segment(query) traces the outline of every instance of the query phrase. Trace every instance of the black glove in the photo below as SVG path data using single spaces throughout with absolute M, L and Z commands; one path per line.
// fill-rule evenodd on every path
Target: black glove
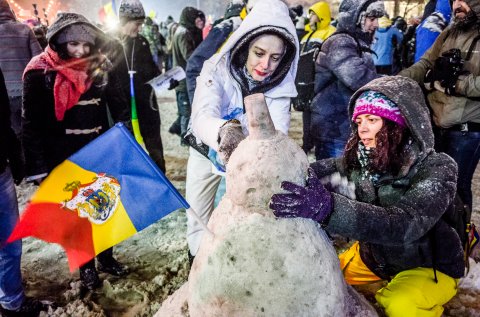
M 169 82 L 170 84 L 168 88 L 168 90 L 171 90 L 177 87 L 178 85 L 179 87 L 179 81 L 178 81 L 173 78 L 171 78 Z
M 445 52 L 435 61 L 434 68 L 427 71 L 424 82 L 428 84 L 438 81 L 445 90 L 445 94 L 451 95 L 455 94 L 455 88 L 458 78 L 462 72 L 464 63 L 464 60 L 461 56 L 461 51 L 458 49 L 452 49 Z

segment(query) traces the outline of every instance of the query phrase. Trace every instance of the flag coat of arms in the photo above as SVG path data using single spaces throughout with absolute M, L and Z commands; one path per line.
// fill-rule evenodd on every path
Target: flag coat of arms
M 60 244 L 66 251 L 71 271 L 83 265 L 98 254 L 138 232 L 175 210 L 182 208 L 189 208 L 188 204 L 139 145 L 122 124 L 117 124 L 55 168 L 43 182 L 31 199 L 10 237 L 8 243 L 30 235 L 46 241 Z

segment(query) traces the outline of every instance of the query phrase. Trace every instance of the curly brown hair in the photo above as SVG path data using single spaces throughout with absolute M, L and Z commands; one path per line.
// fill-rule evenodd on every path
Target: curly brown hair
M 386 173 L 391 173 L 394 175 L 398 173 L 403 163 L 403 158 L 402 151 L 409 140 L 411 135 L 409 129 L 393 122 L 387 119 L 382 118 L 384 124 L 377 134 L 376 137 L 376 147 L 372 154 L 370 167 L 372 172 L 381 174 Z M 360 139 L 357 127 L 354 127 L 350 138 L 347 143 L 343 160 L 345 165 L 349 171 L 361 167 L 357 156 L 358 146 Z

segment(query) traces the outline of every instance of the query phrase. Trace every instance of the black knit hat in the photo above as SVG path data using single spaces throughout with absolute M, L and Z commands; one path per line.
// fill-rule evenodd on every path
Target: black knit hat
M 141 20 L 145 19 L 145 13 L 144 8 L 142 4 L 139 0 L 122 0 L 120 4 L 119 11 L 119 15 L 120 22 L 122 25 L 130 21 L 135 20 Z

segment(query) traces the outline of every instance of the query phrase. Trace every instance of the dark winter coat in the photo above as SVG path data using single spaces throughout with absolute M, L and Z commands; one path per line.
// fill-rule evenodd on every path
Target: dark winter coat
M 0 4 L 0 67 L 3 71 L 6 85 L 9 97 L 15 97 L 22 96 L 22 75 L 25 68 L 31 58 L 41 53 L 42 50 L 33 32 L 28 26 L 17 21 L 7 4 Z M 0 0 L 0 2 L 6 3 L 6 0 Z
M 186 71 L 186 82 L 190 103 L 192 103 L 196 85 L 196 80 L 202 69 L 204 62 L 215 54 L 231 33 L 237 29 L 241 22 L 240 17 L 236 16 L 225 20 L 214 26 L 208 35 L 194 51 L 187 62 Z
M 186 70 L 188 60 L 196 48 L 200 45 L 202 37 L 201 36 L 201 31 L 195 25 L 195 18 L 203 16 L 202 12 L 192 7 L 187 7 L 183 9 L 180 17 L 179 24 L 173 36 L 172 44 L 173 66 L 179 66 L 184 70 Z M 176 91 L 187 92 L 187 87 L 186 80 L 181 80 L 179 84 L 176 88 Z
M 23 127 L 23 133 L 22 137 L 26 160 L 27 176 L 33 176 L 48 173 L 56 166 L 91 141 L 107 130 L 110 126 L 107 111 L 107 106 L 114 122 L 123 122 L 128 125 L 130 118 L 130 113 L 125 99 L 119 94 L 120 88 L 113 79 L 108 83 L 95 83 L 81 96 L 77 105 L 66 111 L 63 121 L 57 121 L 55 114 L 53 88 L 56 76 L 55 71 L 45 73 L 44 70 L 31 70 L 24 75 Z
M 114 40 L 111 41 L 106 49 L 108 55 L 114 66 L 113 72 L 120 83 L 120 88 L 117 93 L 122 94 L 125 99 L 130 100 L 130 88 L 129 67 L 135 71 L 134 78 L 134 85 L 136 104 L 140 130 L 147 149 L 152 158 L 162 170 L 165 170 L 165 164 L 163 156 L 163 148 L 160 133 L 160 117 L 156 97 L 152 88 L 147 82 L 160 74 L 158 67 L 154 63 L 151 53 L 149 43 L 143 36 L 139 35 L 135 38 L 127 37 L 120 43 L 120 34 L 109 34 Z
M 326 228 L 328 231 L 359 240 L 361 258 L 370 270 L 380 277 L 387 279 L 402 271 L 419 267 L 434 268 L 454 278 L 461 278 L 464 272 L 463 249 L 457 233 L 441 218 L 453 201 L 456 189 L 457 167 L 453 159 L 443 153 L 435 153 L 433 149 L 434 139 L 428 111 L 420 88 L 413 80 L 398 76 L 397 77 L 384 77 L 373 81 L 356 92 L 349 103 L 349 115 L 352 116 L 355 101 L 363 91 L 372 90 L 382 93 L 397 104 L 412 134 L 412 144 L 406 147 L 404 161 L 398 175 L 385 174 L 380 178 L 378 186 L 374 187 L 370 180 L 361 180 L 358 168 L 347 172 L 342 159 L 327 159 L 311 164 L 318 176 L 322 177 L 338 171 L 356 184 L 356 201 L 333 192 L 333 201 L 334 209 Z M 352 124 L 353 134 L 357 129 Z
M 23 178 L 24 168 L 24 162 L 20 143 L 16 135 L 11 127 L 10 118 L 10 113 L 9 100 L 2 71 L 0 69 L 0 148 L 0 174 L 4 173 L 7 165 L 10 165 L 13 177 L 16 180 L 20 180 Z
M 336 140 L 345 142 L 350 134 L 350 128 L 346 105 L 355 91 L 378 76 L 376 72 L 368 42 L 357 23 L 361 11 L 366 4 L 374 1 L 368 0 L 355 1 L 345 0 L 341 4 L 337 30 L 333 35 L 326 39 L 322 46 L 316 62 L 315 87 L 315 96 L 311 105 L 312 114 L 311 131 L 312 137 L 320 141 L 325 140 L 331 141 Z

